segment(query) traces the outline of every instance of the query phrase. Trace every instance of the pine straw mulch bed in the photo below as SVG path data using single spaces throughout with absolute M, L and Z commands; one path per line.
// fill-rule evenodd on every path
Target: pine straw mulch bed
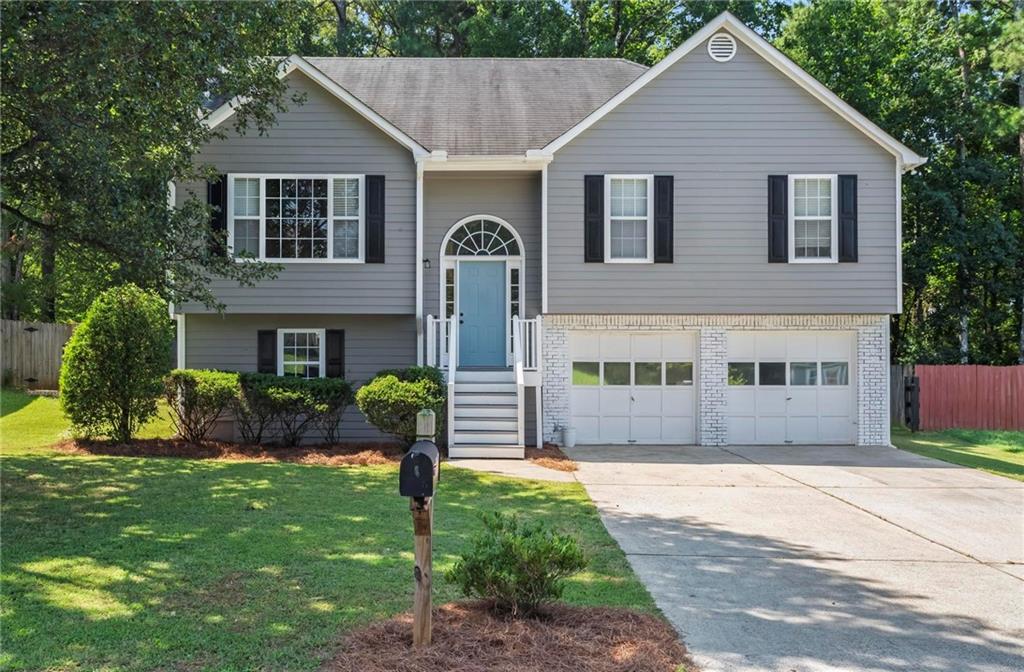
M 539 449 L 532 447 L 527 447 L 525 453 L 526 459 L 540 466 L 555 470 L 566 472 L 572 472 L 577 471 L 578 467 L 577 463 L 565 455 L 557 445 L 545 442 L 544 449 Z
M 553 605 L 546 607 L 537 618 L 509 620 L 491 615 L 484 602 L 455 602 L 435 608 L 432 645 L 421 650 L 414 650 L 411 645 L 412 615 L 404 614 L 368 626 L 347 635 L 336 655 L 321 667 L 321 672 L 671 672 L 695 669 L 674 630 L 658 617 L 620 608 Z
M 196 444 L 179 439 L 137 439 L 129 443 L 90 439 L 70 439 L 59 442 L 53 449 L 66 454 L 144 457 L 170 457 L 234 461 L 278 462 L 333 466 L 366 466 L 398 463 L 405 451 L 401 444 L 394 442 L 367 442 L 312 446 L 286 447 L 261 446 L 211 440 Z M 526 459 L 540 466 L 566 472 L 576 471 L 578 465 L 566 456 L 557 446 L 548 443 L 543 450 L 526 448 Z
M 174 457 L 231 461 L 288 462 L 303 464 L 337 466 L 364 466 L 398 463 L 405 451 L 401 444 L 385 442 L 368 442 L 348 444 L 290 447 L 266 447 L 211 440 L 196 445 L 180 439 L 138 439 L 126 444 L 97 440 L 76 439 L 59 442 L 54 449 L 68 454 L 146 457 Z

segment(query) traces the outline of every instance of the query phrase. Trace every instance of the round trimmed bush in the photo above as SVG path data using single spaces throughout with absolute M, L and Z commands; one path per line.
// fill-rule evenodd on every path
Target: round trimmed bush
M 356 405 L 370 423 L 383 432 L 397 437 L 411 444 L 416 438 L 416 414 L 423 409 L 433 410 L 437 419 L 436 429 L 439 436 L 443 434 L 446 392 L 442 374 L 436 369 L 428 367 L 410 367 L 410 369 L 381 371 L 373 380 L 360 388 L 356 394 Z
M 139 428 L 157 413 L 157 399 L 163 390 L 162 376 L 169 369 L 171 328 L 166 302 L 156 295 L 145 291 L 133 284 L 107 290 L 97 297 L 65 347 L 60 377 L 60 395 L 63 411 L 78 430 L 90 435 L 104 434 L 119 442 L 129 442 Z

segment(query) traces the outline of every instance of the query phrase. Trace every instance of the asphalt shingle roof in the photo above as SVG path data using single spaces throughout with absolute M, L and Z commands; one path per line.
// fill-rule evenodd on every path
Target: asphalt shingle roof
M 519 59 L 479 58 L 337 58 L 309 57 L 308 62 L 429 150 L 445 150 L 451 155 L 522 154 L 529 149 L 539 149 L 572 127 L 646 71 L 643 65 L 620 59 L 575 59 L 541 58 Z

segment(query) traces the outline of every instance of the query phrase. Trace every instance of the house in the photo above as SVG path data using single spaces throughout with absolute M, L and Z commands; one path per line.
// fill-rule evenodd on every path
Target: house
M 268 136 L 233 134 L 204 148 L 200 160 L 216 165 L 224 177 L 207 190 L 228 236 L 229 253 L 283 262 L 282 273 L 251 288 L 220 280 L 213 289 L 227 307 L 223 315 L 189 304 L 177 306 L 179 365 L 367 380 L 379 369 L 421 363 L 445 368 L 451 395 L 451 455 L 520 457 L 526 444 L 561 438 L 561 428 L 572 427 L 580 444 L 888 444 L 888 316 L 901 310 L 901 175 L 926 161 L 850 107 L 731 15 L 724 12 L 653 68 L 615 59 L 371 59 L 291 57 L 281 75 L 307 99 L 282 113 Z M 376 437 L 354 409 L 342 426 L 347 439 Z M 209 124 L 222 124 L 234 111 L 228 102 L 210 115 Z

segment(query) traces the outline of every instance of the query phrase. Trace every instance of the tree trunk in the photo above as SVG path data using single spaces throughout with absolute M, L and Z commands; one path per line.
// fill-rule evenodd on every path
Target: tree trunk
M 349 47 L 348 40 L 349 26 L 347 16 L 347 0 L 331 0 L 336 13 L 336 56 L 349 56 Z
M 960 328 L 959 348 L 960 362 L 966 364 L 969 359 L 969 334 L 970 286 L 970 273 L 963 260 L 968 257 L 968 243 L 964 242 L 956 272 L 957 290 L 959 296 Z M 964 120 L 969 119 L 970 107 L 970 66 L 963 38 L 959 33 L 960 21 L 960 2 L 950 2 L 950 9 L 959 41 L 957 52 L 960 64 L 961 89 L 961 110 Z M 967 153 L 965 133 L 961 126 L 956 135 L 956 147 L 960 174 L 957 187 L 957 225 L 961 233 L 967 231 L 966 204 L 966 187 L 963 183 L 963 177 L 966 173 Z M 966 120 L 959 123 L 966 124 Z
M 1019 130 L 1019 149 L 1021 188 L 1021 201 L 1020 205 L 1022 216 L 1024 216 L 1024 123 Z M 1018 363 L 1024 364 L 1024 292 L 1020 297 L 1020 303 L 1021 321 L 1019 337 Z M 1020 73 L 1018 77 L 1018 103 L 1020 110 L 1024 114 L 1024 73 Z M 1024 283 L 1024 248 L 1019 253 L 1018 260 L 1019 272 L 1018 277 L 1020 281 Z
M 25 224 L 10 216 L 0 219 L 0 230 L 2 230 L 2 242 L 4 257 L 0 263 L 0 287 L 8 287 L 7 295 L 11 296 L 10 287 L 20 282 L 23 274 L 25 241 L 22 235 Z M 19 302 L 9 300 L 4 309 L 3 318 L 17 321 L 20 317 Z
M 41 319 L 45 322 L 54 322 L 56 318 L 56 281 L 55 266 L 56 244 L 54 229 L 50 228 L 42 231 L 41 259 L 40 263 L 42 282 L 42 292 Z

